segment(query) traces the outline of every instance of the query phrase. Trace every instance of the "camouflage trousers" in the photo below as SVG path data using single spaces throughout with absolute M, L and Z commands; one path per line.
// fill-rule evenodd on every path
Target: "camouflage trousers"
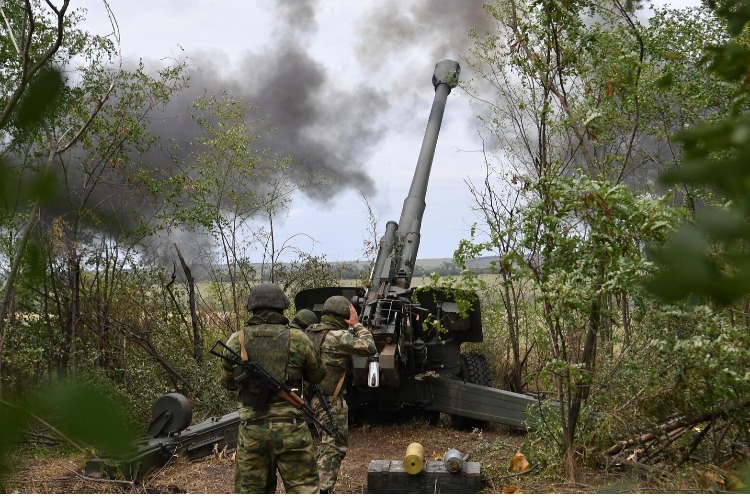
M 322 438 L 317 450 L 318 473 L 320 478 L 320 490 L 333 490 L 339 474 L 341 464 L 347 453 L 349 440 L 348 429 L 348 407 L 344 398 L 340 396 L 329 401 L 335 424 L 343 440 L 338 441 L 321 430 Z M 312 399 L 312 405 L 318 420 L 326 424 L 331 423 L 317 397 Z
M 276 473 L 277 468 L 282 479 L 286 493 L 314 494 L 319 492 L 319 483 L 312 438 L 305 419 L 300 417 L 294 422 L 280 422 L 269 419 L 257 421 L 245 421 L 240 424 L 238 431 L 234 493 L 275 493 L 277 484 Z

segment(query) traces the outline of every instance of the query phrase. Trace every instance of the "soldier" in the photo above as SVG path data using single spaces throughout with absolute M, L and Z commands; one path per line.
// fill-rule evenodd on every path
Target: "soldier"
M 298 311 L 290 323 L 290 327 L 296 327 L 303 331 L 311 325 L 317 323 L 317 317 L 314 312 L 308 309 L 303 309 Z
M 222 383 L 228 390 L 236 391 L 239 404 L 240 425 L 238 431 L 234 493 L 275 493 L 277 468 L 282 479 L 286 493 L 319 493 L 319 481 L 311 433 L 302 412 L 276 395 L 269 395 L 263 410 L 255 410 L 256 400 L 259 396 L 260 382 L 250 377 L 239 386 L 235 381 L 239 368 L 234 368 L 226 359 L 222 363 Z M 288 327 L 288 320 L 282 313 L 291 304 L 280 287 L 274 284 L 264 283 L 252 288 L 246 307 L 252 314 L 243 330 L 233 333 L 227 342 L 228 346 L 237 352 L 241 352 L 243 358 L 257 362 L 277 379 L 290 387 L 301 389 L 303 381 L 317 383 L 324 379 L 325 369 L 310 339 L 300 330 Z
M 320 324 L 310 326 L 306 331 L 319 351 L 327 372 L 324 380 L 319 384 L 330 405 L 341 440 L 337 440 L 326 434 L 323 435 L 317 453 L 318 471 L 320 478 L 320 493 L 332 493 L 338 476 L 341 464 L 347 453 L 349 437 L 348 432 L 348 407 L 345 400 L 344 380 L 347 366 L 352 356 L 370 356 L 376 353 L 376 348 L 372 334 L 359 322 L 359 316 L 350 301 L 345 296 L 332 296 L 324 302 Z M 311 404 L 319 421 L 325 421 L 325 411 L 318 397 L 313 397 Z

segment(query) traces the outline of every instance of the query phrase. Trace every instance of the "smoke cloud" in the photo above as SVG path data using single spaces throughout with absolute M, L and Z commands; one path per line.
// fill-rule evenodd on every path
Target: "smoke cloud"
M 273 129 L 259 144 L 282 156 L 292 156 L 297 167 L 291 180 L 301 181 L 313 174 L 324 175 L 331 182 L 304 189 L 306 195 L 323 204 L 342 189 L 355 189 L 374 195 L 378 188 L 364 166 L 371 153 L 384 137 L 389 125 L 382 120 L 386 113 L 398 120 L 412 120 L 417 99 L 424 101 L 425 84 L 436 62 L 447 57 L 458 60 L 471 44 L 467 34 L 472 26 L 482 31 L 490 26 L 482 10 L 483 0 L 423 0 L 408 2 L 388 0 L 365 12 L 357 31 L 361 35 L 354 48 L 361 69 L 372 75 L 373 86 L 365 84 L 353 89 L 345 89 L 323 64 L 311 57 L 307 42 L 318 33 L 317 16 L 325 4 L 315 0 L 275 3 L 275 29 L 269 45 L 244 55 L 237 70 L 227 71 L 223 54 L 204 52 L 189 55 L 195 67 L 190 73 L 190 87 L 171 101 L 163 116 L 171 118 L 161 125 L 154 120 L 153 133 L 173 139 L 189 153 L 188 145 L 199 129 L 189 118 L 190 104 L 204 92 L 217 93 L 223 89 L 257 107 L 257 115 L 249 118 L 264 118 Z M 423 128 L 424 122 L 414 120 L 414 127 Z M 396 92 L 383 92 L 384 85 Z
M 293 2 L 278 1 L 273 4 L 274 29 L 266 45 L 253 48 L 239 58 L 239 64 L 230 67 L 226 54 L 216 51 L 186 53 L 191 63 L 189 87 L 173 98 L 165 109 L 151 118 L 150 132 L 180 146 L 179 153 L 186 162 L 194 147 L 190 144 L 200 133 L 198 126 L 190 116 L 191 104 L 204 93 L 215 94 L 225 91 L 258 108 L 248 120 L 264 119 L 274 131 L 259 139 L 258 148 L 267 148 L 276 155 L 293 157 L 295 167 L 290 174 L 292 182 L 301 182 L 311 177 L 325 176 L 330 182 L 301 188 L 309 198 L 324 204 L 344 190 L 354 190 L 376 195 L 377 186 L 373 176 L 365 167 L 375 148 L 380 145 L 393 119 L 413 120 L 415 128 L 423 129 L 425 122 L 413 119 L 417 99 L 424 100 L 425 88 L 436 62 L 445 58 L 459 59 L 470 43 L 467 33 L 471 27 L 486 29 L 481 0 L 420 0 L 408 2 L 385 0 L 364 13 L 355 33 L 358 38 L 351 47 L 362 71 L 368 73 L 367 83 L 352 86 L 350 78 L 346 82 L 311 54 L 309 44 L 319 33 L 318 20 L 326 4 L 317 0 L 302 0 Z M 153 150 L 137 159 L 143 165 L 158 165 L 161 173 L 172 161 L 165 151 Z

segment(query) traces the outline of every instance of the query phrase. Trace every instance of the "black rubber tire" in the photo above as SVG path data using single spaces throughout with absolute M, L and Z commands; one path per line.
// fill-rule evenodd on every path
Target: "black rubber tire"
M 491 375 L 488 363 L 484 356 L 477 354 L 462 354 L 460 357 L 460 364 L 461 370 L 460 377 L 465 381 L 479 385 L 486 386 L 491 386 Z M 487 426 L 487 422 L 480 420 L 455 415 L 451 415 L 451 426 L 458 429 L 469 430 L 475 428 L 482 429 Z
M 484 356 L 477 354 L 466 354 L 460 356 L 461 362 L 461 368 L 462 378 L 467 381 L 478 385 L 487 386 L 491 386 L 491 375 L 488 363 Z

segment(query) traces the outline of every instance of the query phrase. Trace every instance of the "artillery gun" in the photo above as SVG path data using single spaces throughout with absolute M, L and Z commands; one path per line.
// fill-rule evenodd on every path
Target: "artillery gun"
M 460 68 L 457 62 L 445 60 L 436 64 L 432 81 L 435 91 L 434 100 L 409 193 L 404 202 L 399 222 L 388 221 L 372 271 L 369 290 L 358 287 L 332 287 L 305 289 L 295 296 L 296 309 L 311 309 L 320 318 L 325 300 L 334 295 L 345 295 L 356 307 L 362 323 L 373 333 L 378 353 L 372 358 L 354 357 L 348 373 L 347 403 L 353 411 L 364 408 L 396 412 L 408 406 L 422 413 L 434 422 L 441 412 L 451 415 L 453 423 L 460 426 L 480 426 L 488 421 L 521 428 L 526 426 L 526 406 L 538 402 L 535 398 L 490 387 L 490 373 L 486 359 L 482 355 L 461 353 L 461 345 L 466 342 L 483 342 L 480 303 L 476 295 L 464 292 L 459 298 L 451 289 L 411 288 L 420 238 L 421 224 L 426 205 L 425 198 L 436 145 L 448 95 L 457 84 Z M 134 444 L 133 453 L 118 457 L 96 457 L 86 463 L 84 475 L 100 478 L 123 478 L 138 482 L 150 471 L 164 465 L 176 454 L 192 459 L 205 456 L 217 450 L 232 449 L 236 446 L 239 417 L 237 412 L 203 421 L 191 426 L 192 406 L 182 394 L 172 393 L 159 397 L 152 410 L 152 420 L 146 438 Z
M 410 288 L 420 242 L 422 218 L 426 207 L 425 199 L 437 141 L 448 96 L 458 82 L 460 67 L 456 61 L 446 60 L 437 63 L 432 80 L 435 94 L 423 141 L 409 192 L 404 202 L 399 222 L 388 221 L 371 273 L 369 290 L 356 287 L 330 287 L 301 290 L 295 297 L 296 309 L 312 309 L 320 318 L 325 300 L 332 295 L 345 295 L 354 304 L 363 325 L 373 333 L 378 353 L 371 358 L 354 357 L 349 371 L 347 401 L 354 414 L 360 408 L 398 411 L 408 406 L 424 413 L 430 421 L 435 421 L 440 413 L 449 413 L 455 426 L 480 426 L 485 422 L 496 422 L 523 428 L 527 405 L 537 401 L 533 397 L 491 388 L 489 366 L 482 355 L 461 353 L 461 345 L 466 342 L 483 342 L 480 303 L 477 295 L 463 292 L 458 297 L 455 291 L 445 288 Z

